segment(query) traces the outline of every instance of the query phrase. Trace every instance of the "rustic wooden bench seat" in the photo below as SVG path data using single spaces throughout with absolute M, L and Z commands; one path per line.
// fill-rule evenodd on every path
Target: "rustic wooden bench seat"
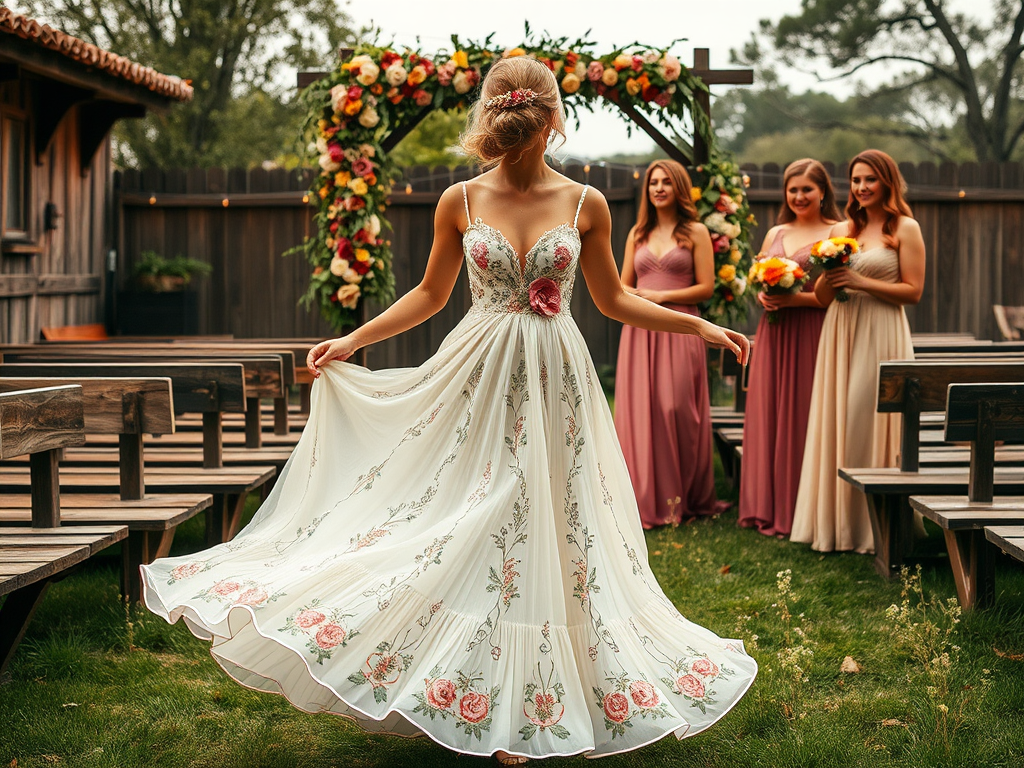
M 1024 438 L 1024 384 L 954 384 L 949 387 L 946 415 L 946 435 L 949 440 L 969 440 L 971 444 L 971 460 L 968 492 L 966 496 L 911 496 L 910 505 L 943 529 L 961 605 L 966 609 L 991 604 L 994 598 L 994 552 L 982 529 L 989 525 L 1024 524 L 1024 498 L 994 499 L 996 469 L 994 459 L 996 440 Z
M 112 434 L 118 438 L 119 443 L 114 464 L 106 469 L 109 478 L 107 486 L 118 492 L 119 498 L 107 498 L 92 493 L 93 487 L 77 488 L 84 495 L 76 497 L 64 494 L 64 508 L 76 510 L 66 516 L 65 522 L 121 523 L 129 526 L 128 544 L 123 549 L 122 589 L 125 596 L 138 599 L 138 566 L 169 552 L 177 525 L 210 508 L 214 500 L 209 492 L 176 493 L 172 496 L 159 494 L 160 487 L 151 487 L 147 496 L 143 461 L 142 432 L 147 431 L 162 433 L 174 430 L 171 384 L 168 378 L 122 378 L 90 377 L 46 379 L 0 377 L 0 391 L 16 390 L 48 384 L 75 384 L 81 388 L 84 413 L 84 431 Z M 18 514 L 0 516 L 0 522 L 15 523 L 23 522 L 28 508 L 27 497 L 16 499 L 0 496 L 0 510 L 11 511 L 18 510 Z M 138 520 L 138 507 L 146 507 L 145 519 Z M 61 486 L 70 491 L 73 484 L 64 481 Z M 151 540 L 154 531 L 160 531 L 160 538 Z M 24 467 L 14 467 L 24 474 Z
M 30 453 L 33 478 L 26 519 L 31 524 L 6 532 L 0 531 L 0 596 L 6 596 L 0 611 L 0 677 L 4 673 L 50 583 L 66 576 L 69 570 L 97 552 L 128 537 L 128 528 L 122 525 L 91 526 L 74 529 L 60 528 L 61 501 L 57 473 L 57 454 L 64 447 L 81 444 L 84 439 L 84 420 L 81 387 L 61 386 L 34 390 L 0 393 L 0 459 Z
M 967 469 L 936 466 L 922 468 L 920 460 L 921 431 L 921 414 L 945 411 L 947 387 L 954 383 L 1010 382 L 1024 380 L 1024 359 L 965 361 L 951 359 L 930 361 L 886 361 L 879 364 L 877 411 L 884 413 L 899 413 L 903 419 L 899 469 L 847 468 L 839 469 L 839 476 L 867 494 L 875 547 L 875 568 L 886 578 L 895 578 L 912 545 L 912 515 L 908 501 L 909 495 L 965 493 Z M 1013 481 L 1023 471 L 1013 467 L 1000 467 L 1000 496 L 1022 492 L 1013 490 Z
M 1024 525 L 994 525 L 984 528 L 986 539 L 1008 555 L 1024 563 Z
M 206 363 L 229 362 L 241 364 L 244 370 L 246 407 L 240 410 L 246 415 L 246 447 L 259 447 L 262 443 L 261 410 L 258 403 L 262 397 L 286 403 L 285 379 L 286 359 L 290 377 L 294 373 L 294 362 L 290 353 L 264 354 L 245 353 L 241 355 L 199 350 L 154 348 L 150 345 L 85 344 L 81 345 L 47 344 L 43 345 L 7 345 L 1 347 L 4 363 L 140 363 L 144 362 L 185 363 Z

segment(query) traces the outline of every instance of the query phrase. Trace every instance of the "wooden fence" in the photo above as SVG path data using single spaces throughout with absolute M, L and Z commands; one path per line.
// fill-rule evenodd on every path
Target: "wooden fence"
M 154 250 L 166 256 L 185 255 L 212 263 L 213 276 L 198 280 L 200 333 L 256 337 L 325 336 L 330 332 L 317 315 L 296 305 L 308 279 L 308 266 L 301 256 L 281 257 L 311 231 L 309 208 L 301 201 L 306 184 L 303 175 L 282 170 L 196 169 L 160 171 L 125 171 L 118 176 L 120 260 L 119 273 L 122 286 L 142 250 Z M 900 166 L 910 186 L 910 200 L 925 235 L 928 260 L 926 286 L 920 305 L 907 308 L 914 331 L 972 332 L 981 338 L 996 338 L 991 304 L 1024 305 L 1024 167 L 1019 163 L 925 164 Z M 406 194 L 404 182 L 397 185 L 388 214 L 393 226 L 394 269 L 399 296 L 413 286 L 422 275 L 430 245 L 433 210 L 441 190 L 466 177 L 467 172 L 417 168 L 406 171 L 412 191 Z M 368 358 L 372 368 L 415 364 L 427 358 L 465 312 L 470 302 L 466 278 L 462 274 L 448 307 L 421 327 L 372 348 Z M 592 166 L 587 174 L 582 166 L 570 166 L 565 173 L 578 180 L 587 180 L 606 194 L 612 211 L 614 250 L 621 257 L 625 235 L 635 219 L 638 184 L 631 169 Z M 596 312 L 581 277 L 571 307 L 598 365 L 614 363 L 620 327 Z M 781 197 L 782 168 L 773 164 L 743 167 L 751 182 L 749 196 L 758 224 L 754 237 L 757 244 L 773 222 Z M 846 200 L 845 168 L 831 168 L 841 200 Z

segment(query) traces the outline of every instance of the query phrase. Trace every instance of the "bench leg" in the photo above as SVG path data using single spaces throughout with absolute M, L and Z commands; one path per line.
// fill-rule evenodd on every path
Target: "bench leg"
M 288 401 L 287 396 L 274 399 L 274 435 L 287 435 L 289 432 L 289 426 Z
M 142 530 L 136 531 L 130 530 L 127 538 L 122 544 L 122 581 L 121 588 L 122 598 L 126 600 L 133 605 L 142 601 L 140 566 L 152 562 L 149 532 Z
M 308 415 L 310 411 L 311 399 L 311 389 L 312 385 L 307 383 L 299 384 L 300 404 L 299 412 L 304 415 Z
M 874 567 L 883 578 L 890 579 L 898 578 L 907 552 L 907 547 L 912 539 L 912 516 L 906 508 L 908 505 L 906 496 L 893 494 L 868 494 L 867 499 L 875 551 Z
M 213 500 L 212 504 L 206 511 L 206 543 L 208 547 L 223 543 L 227 498 L 224 493 L 213 494 Z
M 164 558 L 169 556 L 171 547 L 173 542 L 176 530 L 176 526 L 165 530 L 161 534 L 159 539 L 155 544 L 152 558 L 149 562 L 156 559 Z
M 45 579 L 22 587 L 10 593 L 0 610 L 0 679 L 6 673 L 9 663 L 22 639 L 29 623 L 44 596 L 50 581 Z
M 994 600 L 994 549 L 985 539 L 983 530 L 955 530 L 943 529 L 961 607 L 965 610 L 990 606 Z
M 241 521 L 244 514 L 248 494 L 239 494 L 229 498 L 227 505 L 230 516 L 226 520 L 224 540 L 229 542 L 237 534 L 241 526 Z
M 247 398 L 245 417 L 245 448 L 251 449 L 262 447 L 261 419 L 260 402 L 258 398 Z
M 716 429 L 713 433 L 714 442 L 723 467 L 723 473 L 732 486 L 736 487 L 736 480 L 734 472 L 734 453 L 732 445 L 719 436 Z

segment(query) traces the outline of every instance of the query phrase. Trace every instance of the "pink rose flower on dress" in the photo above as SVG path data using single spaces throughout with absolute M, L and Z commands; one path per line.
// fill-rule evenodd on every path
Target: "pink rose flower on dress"
M 571 261 L 571 251 L 566 245 L 558 245 L 555 249 L 555 259 L 553 264 L 558 270 L 563 270 L 568 266 Z
M 190 577 L 196 574 L 202 570 L 202 563 L 192 562 L 178 566 L 172 570 L 171 575 L 172 579 L 178 580 Z
M 549 278 L 544 277 L 534 280 L 529 287 L 529 303 L 532 310 L 537 314 L 547 317 L 551 317 L 559 313 L 561 304 L 561 295 L 558 285 Z
M 619 692 L 613 692 L 605 696 L 603 703 L 604 711 L 607 718 L 614 723 L 621 723 L 625 721 L 628 715 L 629 705 L 629 701 L 623 693 Z
M 324 621 L 326 616 L 318 611 L 307 609 L 298 614 L 294 620 L 296 625 L 303 629 L 308 629 Z
M 686 696 L 692 698 L 702 698 L 705 694 L 705 688 L 703 682 L 690 673 L 677 679 L 675 685 L 677 691 Z
M 489 699 L 486 695 L 470 691 L 465 694 L 459 702 L 460 713 L 463 719 L 471 723 L 477 723 L 483 720 L 487 716 L 489 709 Z
M 636 705 L 643 708 L 651 708 L 657 706 L 659 702 L 657 693 L 653 685 L 646 681 L 640 680 L 630 682 L 630 695 Z
M 208 590 L 214 594 L 224 596 L 229 595 L 239 590 L 241 586 L 238 582 L 228 581 L 220 581 Z
M 255 587 L 246 590 L 235 601 L 235 605 L 246 605 L 255 606 L 265 602 L 269 597 L 266 591 L 261 587 Z
M 702 659 L 695 660 L 691 666 L 691 671 L 705 677 L 712 677 L 718 675 L 719 671 L 720 671 L 718 665 L 708 659 L 702 658 Z
M 427 687 L 426 696 L 429 703 L 436 708 L 447 709 L 455 700 L 457 695 L 455 685 L 449 680 L 440 678 L 435 680 Z
M 487 269 L 488 265 L 488 261 L 487 257 L 488 253 L 488 248 L 483 242 L 477 242 L 471 249 L 471 256 L 480 269 Z
M 323 649 L 331 649 L 344 642 L 347 634 L 344 628 L 334 623 L 330 623 L 323 626 L 317 633 L 315 637 L 315 641 L 318 646 Z

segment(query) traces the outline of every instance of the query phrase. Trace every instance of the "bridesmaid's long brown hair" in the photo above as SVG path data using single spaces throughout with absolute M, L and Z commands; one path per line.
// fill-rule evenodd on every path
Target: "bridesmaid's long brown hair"
M 887 213 L 883 228 L 883 239 L 889 247 L 895 248 L 899 245 L 894 233 L 900 216 L 913 217 L 912 211 L 905 198 L 907 185 L 896 163 L 891 156 L 880 150 L 869 149 L 861 152 L 849 163 L 849 176 L 852 180 L 853 169 L 857 163 L 867 164 L 876 174 L 884 189 L 883 210 Z M 855 238 L 867 227 L 867 214 L 854 195 L 850 193 L 845 212 L 852 225 L 849 236 Z
M 776 220 L 776 224 L 784 224 L 796 220 L 796 214 L 790 207 L 785 193 L 791 179 L 796 176 L 805 175 L 818 187 L 822 195 L 821 216 L 827 221 L 836 222 L 842 218 L 837 204 L 834 190 L 828 173 L 824 166 L 818 161 L 810 158 L 805 158 L 791 162 L 786 168 L 783 183 L 783 201 Z
M 646 170 L 637 222 L 634 231 L 634 245 L 638 246 L 646 241 L 657 222 L 656 210 L 649 198 L 649 183 L 654 170 L 659 169 L 666 173 L 670 179 L 676 200 L 677 223 L 673 232 L 674 239 L 680 247 L 693 247 L 689 232 L 691 224 L 697 221 L 698 216 L 696 207 L 691 195 L 692 183 L 684 166 L 674 160 L 658 160 L 651 163 Z

